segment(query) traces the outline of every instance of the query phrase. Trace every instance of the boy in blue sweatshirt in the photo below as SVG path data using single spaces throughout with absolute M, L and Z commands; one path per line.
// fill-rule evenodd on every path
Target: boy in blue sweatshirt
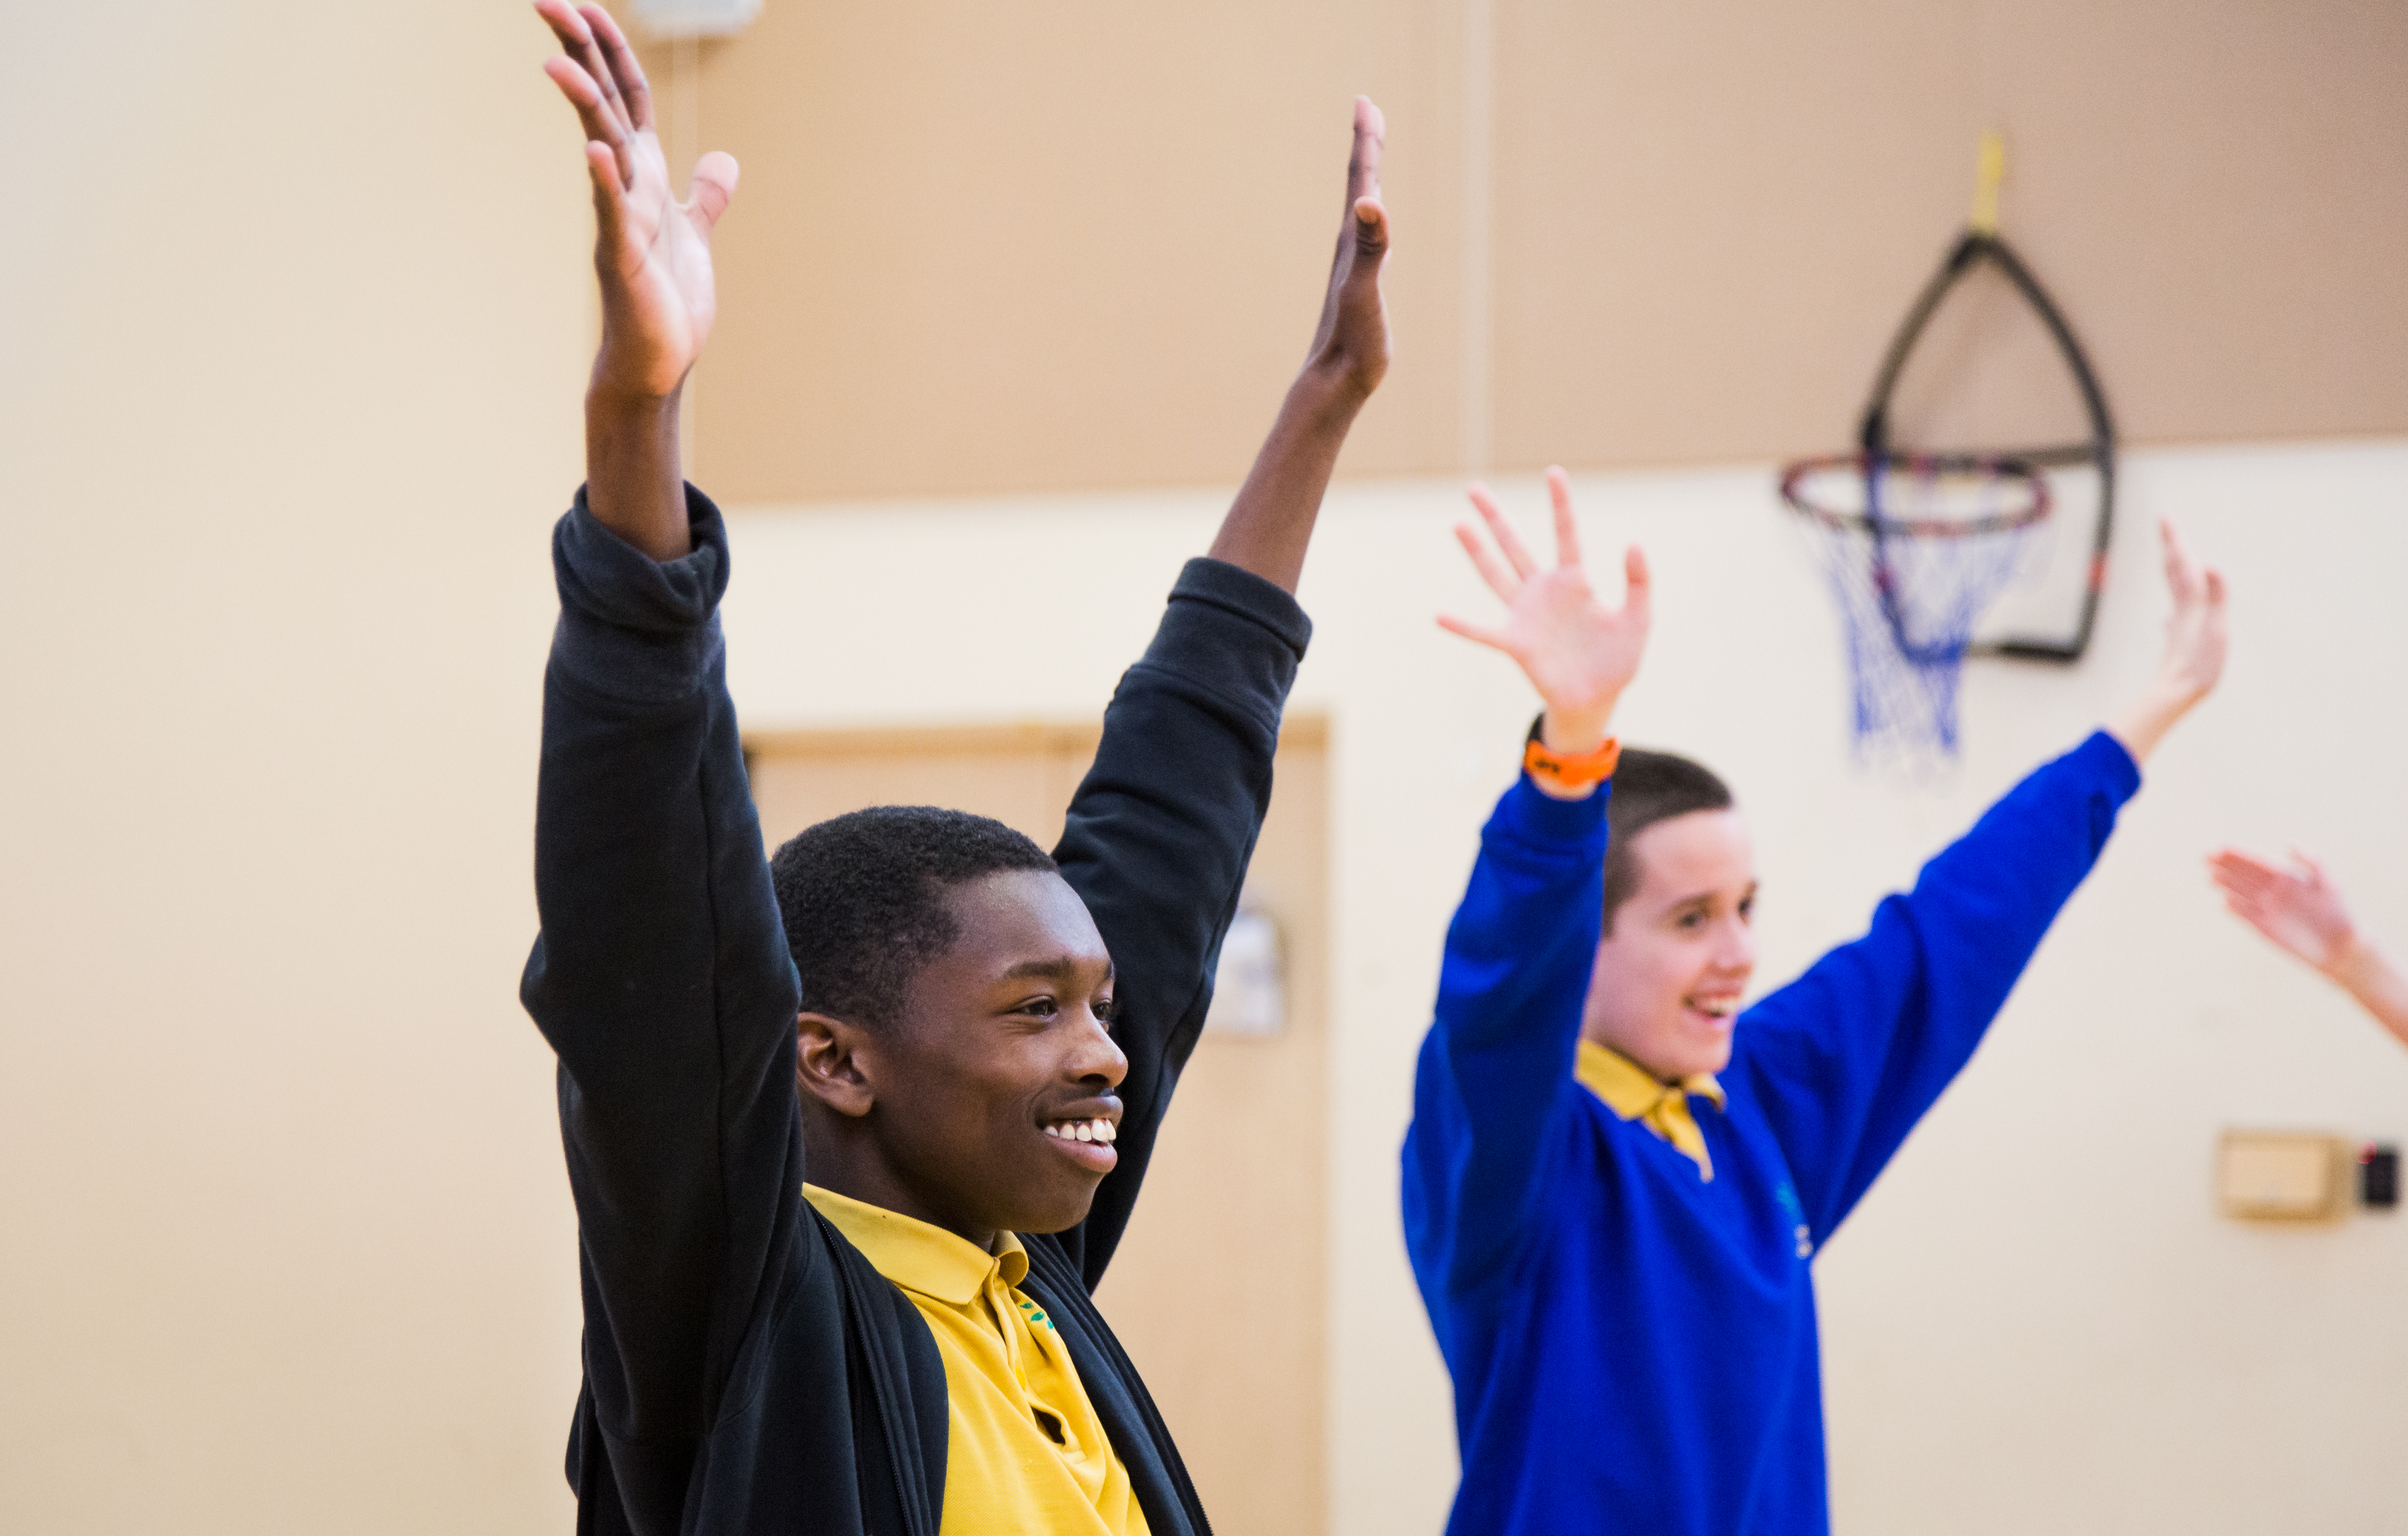
M 1608 721 L 1642 653 L 1648 620 L 1646 567 L 1634 548 L 1621 609 L 1596 596 L 1582 568 L 1565 477 L 1551 470 L 1559 563 L 1542 571 L 1483 490 L 1471 494 L 1497 548 L 1465 524 L 1458 537 L 1509 612 L 1501 626 L 1440 622 L 1517 660 L 1546 705 L 1519 779 L 1489 819 L 1467 895 L 1449 930 L 1434 1024 L 1422 1048 L 1403 1173 L 1404 1217 L 1414 1270 L 1453 1380 L 1463 1474 L 1449 1535 L 1625 1530 L 1722 1536 L 1828 1529 L 1812 1259 L 1974 1050 L 2058 910 L 2091 868 L 2152 747 L 2217 681 L 2225 652 L 2224 586 L 2162 529 L 2174 610 L 2157 675 L 2117 722 L 2025 779 L 1924 869 L 1912 892 L 1883 900 L 1868 932 L 1742 1012 L 1756 954 L 1750 923 L 1756 884 L 1746 827 L 1721 781 L 1685 758 L 1614 750 Z

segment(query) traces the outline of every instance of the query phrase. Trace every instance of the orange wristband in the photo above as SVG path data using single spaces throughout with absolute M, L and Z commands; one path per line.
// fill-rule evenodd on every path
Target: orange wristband
M 1571 791 L 1584 790 L 1611 779 L 1618 764 L 1621 749 L 1618 739 L 1609 737 L 1597 752 L 1580 756 L 1560 755 L 1548 750 L 1542 740 L 1534 738 L 1526 744 L 1523 769 L 1534 779 L 1557 789 Z

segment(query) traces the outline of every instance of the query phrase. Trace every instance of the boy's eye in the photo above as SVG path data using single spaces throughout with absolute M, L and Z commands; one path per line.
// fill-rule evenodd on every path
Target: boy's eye
M 1053 1017 L 1058 1011 L 1058 1003 L 1052 997 L 1038 997 L 1024 1001 L 1015 1011 L 1024 1013 L 1045 1018 Z

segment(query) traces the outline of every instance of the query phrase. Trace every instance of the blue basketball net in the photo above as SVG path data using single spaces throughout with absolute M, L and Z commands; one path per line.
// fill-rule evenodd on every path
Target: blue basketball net
M 1951 455 L 1855 455 L 1792 466 L 1781 487 L 1842 610 L 1852 696 L 1851 738 L 1858 762 L 1927 777 L 1954 764 L 1960 748 L 1959 687 L 1962 667 L 1980 617 L 2025 567 L 2033 533 L 2050 510 L 2046 484 L 2028 467 L 2011 461 Z

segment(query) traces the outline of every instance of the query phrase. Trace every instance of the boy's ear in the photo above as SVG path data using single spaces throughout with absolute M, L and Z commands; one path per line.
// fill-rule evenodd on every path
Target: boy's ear
M 867 1115 L 874 1104 L 875 1093 L 857 1055 L 866 1037 L 858 1026 L 822 1013 L 804 1012 L 797 1015 L 796 1079 L 798 1090 L 847 1117 L 857 1118 Z

